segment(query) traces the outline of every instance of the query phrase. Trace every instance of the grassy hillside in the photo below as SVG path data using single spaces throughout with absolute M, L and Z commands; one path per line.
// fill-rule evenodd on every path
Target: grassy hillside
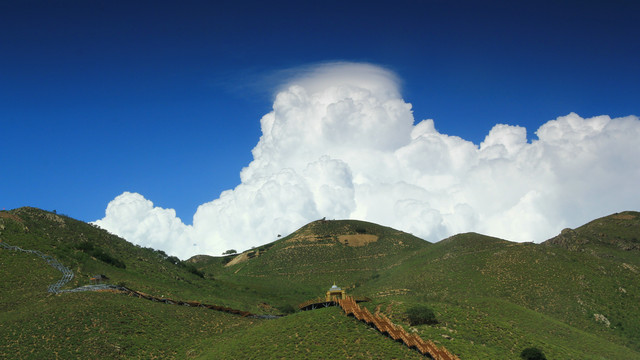
M 75 273 L 75 278 L 64 288 L 70 288 L 90 284 L 90 278 L 97 274 L 106 274 L 110 279 L 110 283 L 122 285 L 157 296 L 193 300 L 236 308 L 250 307 L 253 312 L 260 310 L 257 306 L 260 302 L 255 299 L 255 294 L 236 284 L 215 280 L 211 274 L 198 272 L 192 263 L 184 262 L 163 252 L 137 246 L 96 227 L 65 216 L 32 208 L 22 208 L 11 211 L 0 211 L 0 239 L 6 243 L 26 249 L 38 250 L 54 257 Z
M 222 336 L 214 346 L 204 343 L 198 358 L 205 359 L 243 359 L 247 358 L 312 359 L 425 359 L 422 355 L 389 339 L 385 338 L 376 331 L 351 318 L 344 316 L 340 308 L 333 307 L 301 312 L 271 321 L 264 321 L 239 334 L 228 333 Z
M 388 274 L 386 278 L 362 288 L 376 295 L 391 294 L 381 299 L 377 296 L 374 305 L 391 306 L 393 320 L 402 321 L 405 309 L 413 304 L 426 303 L 434 308 L 441 322 L 441 327 L 419 327 L 427 337 L 436 338 L 452 337 L 443 342 L 450 350 L 461 354 L 481 351 L 487 358 L 514 358 L 526 346 L 541 347 L 550 358 L 640 358 L 639 278 L 614 260 L 596 258 L 586 253 L 577 253 L 541 245 L 512 243 L 475 234 L 463 234 L 438 243 L 422 251 Z M 608 320 L 609 326 L 601 320 L 600 315 Z
M 238 255 L 222 257 L 199 256 L 182 263 L 158 251 L 138 247 L 95 227 L 64 216 L 31 208 L 0 212 L 0 240 L 27 249 L 36 249 L 51 255 L 75 272 L 76 278 L 66 288 L 88 284 L 91 275 L 106 274 L 112 282 L 155 295 L 222 305 L 257 313 L 276 314 L 293 311 L 298 303 L 322 295 L 334 282 L 354 295 L 368 296 L 373 300 L 362 305 L 388 315 L 394 322 L 443 346 L 464 359 L 515 359 L 526 346 L 542 349 L 549 359 L 640 359 L 640 259 L 637 245 L 640 234 L 640 213 L 626 212 L 599 219 L 574 230 L 568 229 L 543 244 L 517 243 L 473 233 L 457 235 L 434 244 L 393 229 L 361 221 L 315 221 L 288 236 Z M 46 287 L 62 275 L 35 255 L 0 249 L 0 333 L 0 358 L 54 357 L 113 358 L 411 358 L 420 356 L 332 308 L 296 313 L 273 320 L 244 318 L 205 309 L 168 305 L 112 293 L 79 293 L 47 294 Z M 416 305 L 426 305 L 435 311 L 439 324 L 410 326 L 405 311 Z
M 576 252 L 587 252 L 595 256 L 600 257 L 609 258 L 614 257 L 621 261 L 631 263 L 635 266 L 640 265 L 640 257 L 637 255 L 640 250 L 640 213 L 631 211 L 626 211 L 597 219 L 575 229 L 565 229 L 557 236 L 548 240 L 543 244 L 560 247 Z
M 335 281 L 354 295 L 367 295 L 358 290 L 362 285 L 381 276 L 385 272 L 399 265 L 417 251 L 432 244 L 413 236 L 390 228 L 367 222 L 351 220 L 341 221 L 315 221 L 284 238 L 238 255 L 225 265 L 219 262 L 207 261 L 199 269 L 212 274 L 218 279 L 243 286 L 277 307 L 294 306 L 303 301 L 322 295 Z

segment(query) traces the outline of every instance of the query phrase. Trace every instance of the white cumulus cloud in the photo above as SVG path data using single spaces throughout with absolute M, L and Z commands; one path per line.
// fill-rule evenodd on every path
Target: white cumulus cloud
M 431 242 L 460 232 L 475 231 L 516 241 L 542 241 L 556 234 L 562 229 L 613 212 L 638 208 L 640 201 L 640 121 L 636 115 L 613 119 L 606 115 L 585 119 L 574 113 L 547 122 L 536 131 L 537 139 L 528 142 L 526 128 L 504 124 L 496 124 L 479 146 L 460 137 L 439 133 L 431 119 L 415 123 L 410 105 L 401 98 L 397 77 L 392 72 L 370 64 L 336 63 L 314 67 L 281 88 L 274 100 L 273 110 L 260 119 L 262 136 L 253 150 L 253 161 L 241 171 L 241 182 L 236 188 L 223 192 L 218 199 L 201 205 L 194 216 L 192 226 L 185 225 L 171 209 L 158 208 L 140 194 L 125 192 L 109 203 L 105 217 L 96 224 L 137 244 L 157 248 L 182 258 L 198 254 L 218 254 L 230 248 L 241 250 L 274 240 L 278 234 L 285 235 L 308 222 L 322 217 L 362 219 L 408 231 Z

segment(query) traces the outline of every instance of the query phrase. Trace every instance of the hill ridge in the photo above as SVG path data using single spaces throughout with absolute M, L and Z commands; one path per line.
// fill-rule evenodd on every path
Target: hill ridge
M 157 299 L 192 299 L 193 303 L 212 304 L 267 315 L 288 314 L 292 316 L 266 321 L 205 313 L 193 307 L 165 306 L 131 297 L 89 292 L 50 296 L 43 290 L 61 275 L 38 258 L 12 251 L 0 251 L 0 270 L 4 271 L 0 288 L 0 308 L 12 310 L 0 313 L 0 330 L 5 336 L 0 345 L 0 358 L 44 357 L 54 351 L 65 357 L 99 357 L 121 358 L 142 357 L 202 357 L 233 358 L 254 356 L 295 358 L 317 353 L 329 358 L 326 348 L 341 349 L 341 357 L 372 358 L 368 350 L 389 358 L 413 358 L 391 341 L 388 346 L 336 317 L 338 312 L 318 310 L 317 314 L 294 313 L 296 303 L 322 295 L 334 281 L 354 296 L 369 296 L 372 301 L 362 306 L 371 312 L 382 311 L 393 323 L 449 349 L 461 358 L 513 359 L 526 347 L 540 347 L 549 358 L 640 358 L 640 261 L 635 250 L 627 250 L 617 245 L 618 238 L 628 242 L 638 236 L 634 211 L 597 219 L 574 230 L 584 237 L 604 233 L 575 250 L 549 244 L 515 243 L 474 233 L 460 234 L 434 244 L 390 228 L 347 219 L 314 224 L 313 242 L 277 240 L 252 250 L 257 253 L 247 261 L 225 268 L 229 256 L 204 256 L 185 263 L 158 250 L 136 246 L 101 229 L 64 216 L 32 208 L 0 212 L 0 238 L 3 242 L 52 255 L 76 274 L 69 287 L 83 285 L 92 274 L 107 274 L 114 284 L 136 289 Z M 407 310 L 416 305 L 425 305 L 433 310 L 439 324 L 411 326 L 407 322 Z M 339 238 L 347 232 L 379 236 L 377 240 L 355 247 Z M 121 267 L 93 255 L 96 248 L 127 266 Z M 328 246 L 288 246 L 331 242 Z M 187 265 L 193 266 L 202 276 L 190 271 Z
M 640 212 L 630 211 L 626 211 L 608 215 L 591 221 L 575 229 L 567 228 L 563 229 L 560 234 L 545 241 L 543 245 L 560 246 L 572 250 L 584 249 L 587 244 L 599 246 L 612 246 L 626 251 L 631 250 L 640 250 Z

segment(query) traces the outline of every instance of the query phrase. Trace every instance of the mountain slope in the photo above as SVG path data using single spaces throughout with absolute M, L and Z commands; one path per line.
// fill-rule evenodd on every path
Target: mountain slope
M 638 213 L 627 212 L 600 219 L 573 230 L 575 236 L 543 244 L 515 243 L 474 233 L 460 234 L 433 244 L 393 229 L 358 221 L 316 221 L 286 237 L 236 256 L 219 257 L 199 256 L 183 264 L 158 251 L 138 247 L 93 226 L 59 215 L 31 208 L 0 212 L 0 241 L 52 255 L 77 274 L 67 288 L 88 284 L 90 275 L 107 274 L 113 282 L 159 296 L 217 304 L 258 313 L 275 314 L 295 309 L 296 304 L 323 295 L 334 281 L 350 294 L 370 297 L 373 301 L 361 304 L 373 312 L 379 310 L 404 327 L 447 348 L 462 358 L 514 359 L 525 347 L 540 347 L 549 359 L 640 359 L 640 286 L 638 250 L 630 246 L 640 234 L 636 221 Z M 0 249 L 0 333 L 0 358 L 59 357 L 162 358 L 234 358 L 247 356 L 299 358 L 336 356 L 358 358 L 405 358 L 417 355 L 340 313 L 337 308 L 298 313 L 273 320 L 249 319 L 205 309 L 163 304 L 112 293 L 71 293 L 52 295 L 45 290 L 62 275 L 35 255 Z M 409 326 L 405 311 L 414 305 L 427 305 L 435 311 L 439 324 Z M 203 278 L 186 265 L 194 266 L 205 274 Z
M 431 246 L 432 244 L 409 234 L 394 229 L 363 221 L 349 220 L 320 220 L 311 223 L 284 238 L 238 255 L 224 267 L 218 262 L 205 264 L 199 269 L 213 274 L 218 279 L 238 284 L 251 289 L 262 296 L 264 301 L 273 303 L 277 306 L 292 306 L 323 294 L 331 284 L 337 283 L 357 295 L 366 295 L 359 292 L 359 287 L 384 272 L 399 265 L 418 250 Z
M 244 309 L 250 303 L 248 311 L 259 312 L 254 294 L 241 287 L 221 281 L 212 280 L 212 274 L 197 274 L 195 267 L 174 257 L 167 256 L 164 252 L 134 245 L 99 228 L 65 216 L 33 208 L 26 207 L 9 211 L 0 211 L 0 241 L 26 249 L 37 250 L 52 256 L 74 272 L 75 278 L 62 289 L 68 289 L 90 284 L 91 278 L 97 274 L 105 274 L 112 284 L 124 285 L 130 288 L 157 296 L 198 301 L 240 309 Z M 52 275 L 57 280 L 61 275 L 53 270 Z M 8 269 L 8 271 L 25 271 L 21 268 Z M 47 286 L 42 289 L 46 292 Z
M 640 212 L 630 211 L 625 211 L 600 218 L 590 222 L 573 230 L 569 229 L 563 230 L 561 234 L 544 242 L 550 245 L 562 246 L 568 248 L 574 248 L 588 243 L 613 246 L 623 250 L 640 250 Z
M 378 284 L 370 284 L 371 292 L 383 285 L 388 293 L 393 289 L 404 289 L 402 294 L 386 296 L 381 302 L 383 307 L 392 304 L 397 308 L 396 319 L 402 319 L 404 309 L 416 303 L 427 303 L 437 310 L 439 318 L 447 329 L 423 328 L 431 336 L 453 336 L 446 346 L 452 351 L 462 353 L 477 347 L 472 344 L 483 343 L 488 348 L 500 348 L 503 354 L 508 347 L 512 357 L 517 356 L 518 349 L 533 345 L 543 348 L 550 358 L 640 358 L 640 333 L 639 280 L 637 276 L 619 263 L 608 259 L 594 258 L 591 254 L 534 244 L 513 243 L 476 234 L 462 234 L 440 242 L 420 252 L 397 268 Z M 581 347 L 571 347 L 574 342 L 580 343 Z M 497 354 L 486 353 L 493 359 Z

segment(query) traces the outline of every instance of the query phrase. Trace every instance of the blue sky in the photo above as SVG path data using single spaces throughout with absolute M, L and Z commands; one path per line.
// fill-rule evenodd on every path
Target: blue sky
M 353 61 L 381 65 L 401 78 L 403 100 L 412 104 L 415 121 L 431 118 L 440 133 L 459 136 L 478 145 L 496 123 L 526 126 L 530 140 L 535 138 L 534 130 L 546 122 L 574 111 L 584 118 L 605 114 L 614 117 L 639 114 L 640 85 L 640 5 L 634 1 L 455 1 L 323 2 L 159 1 L 20 1 L 0 2 L 0 144 L 2 148 L 0 178 L 0 208 L 34 206 L 62 213 L 89 222 L 103 217 L 108 202 L 124 191 L 139 192 L 162 208 L 173 208 L 187 225 L 200 204 L 216 199 L 221 192 L 240 184 L 239 171 L 252 161 L 251 151 L 261 136 L 259 119 L 271 110 L 274 90 L 296 68 L 329 61 Z

